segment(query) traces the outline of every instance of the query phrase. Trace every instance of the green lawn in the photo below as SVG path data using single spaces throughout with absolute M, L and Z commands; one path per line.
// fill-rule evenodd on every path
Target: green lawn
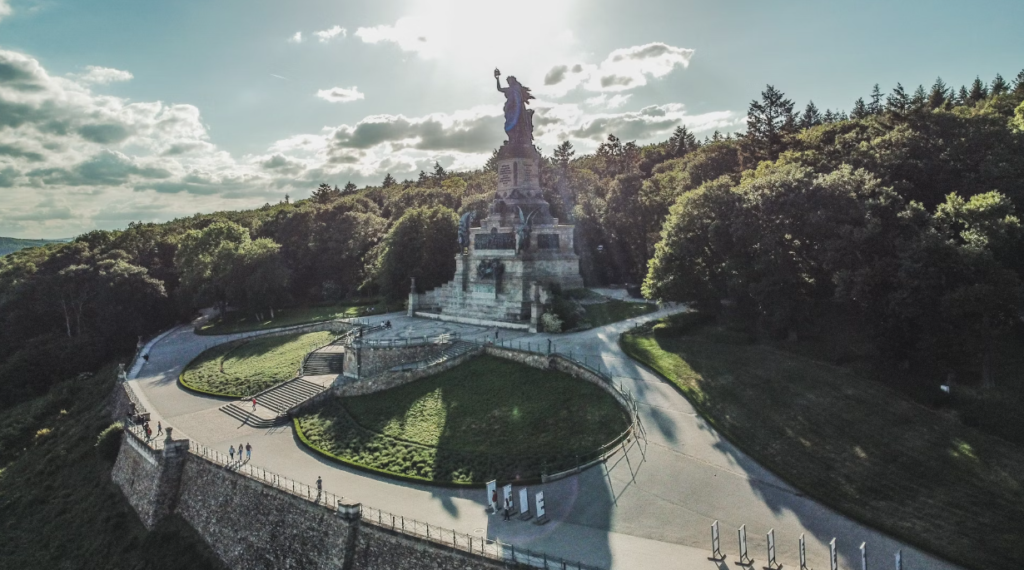
M 618 300 L 609 300 L 608 302 L 597 304 L 583 304 L 586 313 L 585 320 L 586 328 L 595 328 L 608 324 L 626 320 L 650 313 L 657 310 L 657 305 L 649 303 L 629 302 Z
M 107 407 L 109 395 L 115 386 L 113 363 L 86 381 L 69 381 L 54 387 L 47 395 L 4 410 L 0 422 L 0 569 L 108 568 L 113 569 L 190 570 L 220 569 L 224 567 L 201 539 L 185 522 L 174 514 L 148 532 L 117 487 L 111 482 L 110 473 L 121 435 L 115 432 L 109 446 L 96 447 L 98 435 L 112 423 Z
M 236 341 L 217 346 L 205 351 L 187 365 L 179 380 L 187 388 L 210 394 L 229 397 L 240 397 L 252 395 L 295 376 L 305 355 L 316 347 L 326 344 L 335 336 L 329 332 L 315 332 Z
M 533 478 L 575 466 L 577 457 L 593 453 L 628 428 L 629 418 L 610 395 L 593 385 L 561 373 L 539 370 L 498 358 L 483 356 L 433 377 L 369 396 L 333 399 L 295 419 L 300 438 L 315 449 L 345 462 L 396 475 L 446 483 L 481 483 L 491 479 L 508 480 Z
M 380 300 L 372 300 L 365 304 L 342 304 L 323 306 L 287 308 L 275 311 L 275 318 L 257 322 L 255 315 L 236 311 L 228 312 L 224 319 L 210 320 L 196 330 L 197 335 L 219 335 L 275 328 L 326 321 L 342 318 L 351 318 L 397 310 L 402 308 L 394 303 L 390 305 Z
M 623 334 L 620 343 L 628 354 L 653 368 L 673 382 L 718 431 L 766 467 L 825 504 L 877 528 L 965 566 L 978 569 L 1019 568 L 1024 521 L 1024 449 L 971 428 L 909 400 L 877 382 L 864 379 L 844 369 L 760 345 L 745 344 L 723 331 L 697 326 L 674 338 L 666 328 L 657 334 Z

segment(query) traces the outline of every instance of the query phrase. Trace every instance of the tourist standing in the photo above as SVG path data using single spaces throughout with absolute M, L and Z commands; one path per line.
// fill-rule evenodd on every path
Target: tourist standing
M 492 491 L 491 504 L 496 513 L 497 512 L 497 508 L 498 498 L 497 490 L 496 489 Z
M 246 442 L 245 450 L 246 448 L 246 460 L 248 461 L 251 457 L 251 452 L 252 448 L 250 444 Z
M 322 492 L 322 479 L 319 475 L 316 483 L 317 491 L 317 498 L 319 499 L 320 496 Z
M 240 443 L 238 447 L 238 457 L 240 464 L 242 461 L 242 453 L 244 449 L 244 446 Z
M 504 516 L 503 520 L 507 522 L 510 520 L 511 504 L 511 496 L 505 498 L 504 512 Z
M 233 444 L 229 449 L 229 454 L 231 461 L 234 461 L 234 456 L 235 450 Z

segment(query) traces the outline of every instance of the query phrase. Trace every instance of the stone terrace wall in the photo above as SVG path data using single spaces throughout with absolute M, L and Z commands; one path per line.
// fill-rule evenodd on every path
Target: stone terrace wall
M 122 441 L 122 447 L 112 471 L 112 479 L 120 488 L 147 528 L 152 528 L 161 519 L 173 510 L 176 504 L 183 465 L 186 460 L 188 440 L 164 442 L 164 450 L 155 450 L 129 430 L 125 430 Z
M 151 528 L 155 522 L 154 516 L 160 468 L 159 462 L 160 453 L 151 449 L 144 443 L 137 440 L 134 435 L 126 430 L 123 437 L 121 450 L 114 465 L 111 476 L 113 481 L 117 484 L 146 527 Z
M 480 351 L 471 351 L 454 358 L 450 359 L 429 367 L 418 369 L 382 373 L 371 378 L 339 385 L 331 389 L 331 394 L 343 397 L 365 395 L 397 387 L 425 377 L 434 375 L 457 366 L 472 357 L 477 355 Z
M 396 366 L 404 364 L 423 360 L 443 349 L 447 345 L 435 344 L 422 344 L 417 346 L 401 346 L 385 347 L 364 346 L 357 349 L 360 353 L 360 377 L 369 377 L 387 371 Z
M 497 562 L 442 547 L 433 543 L 394 533 L 369 524 L 361 524 L 354 543 L 353 562 L 352 570 L 478 570 L 502 568 L 508 567 Z
M 130 433 L 126 433 L 112 476 L 148 529 L 173 511 L 191 526 L 229 568 L 240 570 L 318 569 L 329 570 L 489 570 L 506 567 L 500 563 L 426 540 L 381 528 L 371 522 L 345 518 L 331 505 L 316 504 L 219 465 L 188 451 L 188 440 L 164 442 L 172 457 L 151 448 Z M 167 473 L 177 473 L 177 479 L 167 477 Z
M 334 511 L 280 491 L 193 455 L 185 466 L 177 513 L 194 528 L 229 567 L 243 569 L 267 569 L 344 568 L 351 524 L 336 515 Z

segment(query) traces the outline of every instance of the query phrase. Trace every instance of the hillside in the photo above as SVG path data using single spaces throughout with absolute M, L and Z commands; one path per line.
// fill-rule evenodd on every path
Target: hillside
M 31 239 L 22 239 L 6 237 L 0 237 L 0 256 L 6 255 L 26 248 L 43 246 L 52 243 L 60 243 L 70 240 L 53 240 Z

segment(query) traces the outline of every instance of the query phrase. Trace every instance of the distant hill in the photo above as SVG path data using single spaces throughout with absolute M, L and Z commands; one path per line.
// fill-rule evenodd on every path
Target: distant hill
M 0 256 L 2 256 L 23 249 L 31 247 L 37 247 L 52 243 L 57 243 L 69 241 L 65 239 L 52 240 L 32 239 L 23 239 L 4 237 L 0 237 Z

